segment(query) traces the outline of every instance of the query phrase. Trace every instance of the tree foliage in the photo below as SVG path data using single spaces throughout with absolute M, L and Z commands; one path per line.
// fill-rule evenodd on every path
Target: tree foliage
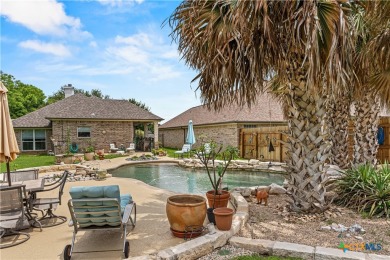
M 145 104 L 145 103 L 138 101 L 133 98 L 128 99 L 129 102 L 134 104 L 150 112 L 150 107 Z
M 103 95 L 103 93 L 98 89 L 92 89 L 90 92 L 82 89 L 75 88 L 74 90 L 75 94 L 79 94 L 77 93 L 83 94 L 89 97 L 94 96 L 103 99 L 108 99 L 111 97 L 108 95 Z M 65 98 L 64 86 L 62 86 L 59 90 L 55 92 L 50 96 L 48 97 L 47 101 L 47 105 L 54 103 L 61 100 Z
M 89 97 L 94 96 L 103 99 L 110 99 L 110 95 L 104 95 L 101 90 L 97 89 L 92 89 L 91 91 L 87 91 L 82 89 L 74 88 L 75 95 L 76 94 L 83 94 Z M 60 100 L 64 99 L 65 97 L 64 87 L 67 87 L 62 85 L 61 89 L 55 92 L 50 96 L 48 97 L 47 101 L 47 105 L 51 104 Z M 140 107 L 141 108 L 146 110 L 150 112 L 151 108 L 144 103 L 140 101 L 135 100 L 134 98 L 129 98 L 128 101 Z
M 17 118 L 34 111 L 44 106 L 46 97 L 43 91 L 35 86 L 21 82 L 20 80 L 15 79 L 15 77 L 9 74 L 4 73 L 0 70 L 1 80 L 5 86 L 8 90 L 8 101 L 11 119 Z

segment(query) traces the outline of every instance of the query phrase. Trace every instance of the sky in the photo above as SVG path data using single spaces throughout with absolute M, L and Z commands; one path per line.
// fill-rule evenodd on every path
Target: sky
M 70 1 L 48 0 L 1 0 L 0 10 L 1 18 L 1 48 L 0 69 L 5 73 L 10 74 L 24 83 L 33 85 L 43 90 L 46 96 L 51 95 L 65 85 L 71 84 L 76 88 L 87 90 L 100 89 L 102 93 L 116 99 L 126 99 L 133 98 L 144 103 L 151 108 L 151 112 L 165 119 L 165 122 L 194 106 L 200 105 L 199 93 L 196 92 L 197 84 L 190 81 L 197 75 L 195 71 L 186 66 L 177 49 L 177 45 L 169 35 L 171 31 L 169 25 L 162 26 L 164 22 L 181 2 L 164 0 L 157 1 L 141 0 L 98 0 L 92 1 L 84 0 Z

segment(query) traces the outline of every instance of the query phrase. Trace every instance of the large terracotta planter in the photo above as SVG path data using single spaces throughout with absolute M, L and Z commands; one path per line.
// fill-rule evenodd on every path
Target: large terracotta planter
M 234 211 L 233 209 L 225 207 L 220 207 L 222 208 L 217 208 L 213 210 L 213 211 L 215 218 L 216 224 L 218 229 L 222 231 L 227 231 L 231 229 L 232 222 Z
M 178 237 L 182 237 L 185 232 L 188 231 L 188 227 L 204 226 L 203 225 L 206 215 L 206 200 L 204 197 L 197 195 L 184 194 L 180 195 L 175 195 L 168 197 L 166 207 L 166 212 L 170 225 L 173 235 Z
M 213 190 L 206 192 L 206 196 L 208 200 L 208 204 L 210 208 L 216 208 L 223 207 L 227 207 L 229 201 L 230 195 L 231 194 L 227 191 L 222 191 L 222 194 L 218 195 L 219 194 L 215 195 L 215 205 L 214 202 L 214 190 Z

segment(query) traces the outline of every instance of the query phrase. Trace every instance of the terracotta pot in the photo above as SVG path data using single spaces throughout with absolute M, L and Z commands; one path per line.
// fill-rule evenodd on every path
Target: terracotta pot
M 92 161 L 94 158 L 94 152 L 87 152 L 85 153 L 84 154 L 85 160 L 88 161 Z
M 222 231 L 227 231 L 231 229 L 232 222 L 234 211 L 233 209 L 225 207 L 221 207 L 223 208 L 218 208 L 214 209 L 213 213 L 214 213 L 216 224 L 218 229 Z
M 175 236 L 180 237 L 180 233 L 186 232 L 186 227 L 192 226 L 194 227 L 198 226 L 202 226 L 206 216 L 206 201 L 204 197 L 197 195 L 184 194 L 180 195 L 175 195 L 168 197 L 166 207 L 166 212 L 170 225 L 172 232 Z
M 229 201 L 230 195 L 231 194 L 227 191 L 222 191 L 222 194 L 220 195 L 217 194 L 215 197 L 215 205 L 214 202 L 214 190 L 213 190 L 206 192 L 206 196 L 208 200 L 208 206 L 212 208 L 214 204 L 214 208 L 227 207 Z
M 62 159 L 64 163 L 65 164 L 72 164 L 73 162 L 73 156 L 63 156 Z

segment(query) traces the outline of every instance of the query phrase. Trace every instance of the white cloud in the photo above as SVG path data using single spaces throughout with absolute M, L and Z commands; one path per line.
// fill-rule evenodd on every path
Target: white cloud
M 42 35 L 51 35 L 63 37 L 67 36 L 68 37 L 86 38 L 91 37 L 91 33 L 81 30 L 81 24 L 80 19 L 66 15 L 63 4 L 59 3 L 55 0 L 41 0 L 37 1 L 27 0 L 2 0 L 1 5 L 0 14 L 5 17 L 11 22 L 23 25 L 35 33 Z
M 135 3 L 140 4 L 144 2 L 144 0 L 97 0 L 103 5 L 107 5 L 115 7 L 116 6 L 120 7 L 121 6 L 126 4 L 131 5 L 133 5 Z
M 66 47 L 62 44 L 50 43 L 46 43 L 36 40 L 28 40 L 26 41 L 20 42 L 19 45 L 20 47 L 33 50 L 37 52 L 45 53 L 63 57 L 69 56 L 72 54 L 71 53 L 67 47 Z
M 146 76 L 148 81 L 155 81 L 179 77 L 181 74 L 176 67 L 178 64 L 179 56 L 177 52 L 176 47 L 166 43 L 157 33 L 153 32 L 148 33 L 142 32 L 127 37 L 121 36 L 116 36 L 114 40 L 114 44 L 106 48 L 107 59 L 112 64 L 117 64 L 118 69 L 109 71 L 114 72 L 112 71 L 127 73 L 130 71 L 134 73 L 138 76 Z
M 89 44 L 90 47 L 97 48 L 98 46 L 96 41 L 91 41 Z

